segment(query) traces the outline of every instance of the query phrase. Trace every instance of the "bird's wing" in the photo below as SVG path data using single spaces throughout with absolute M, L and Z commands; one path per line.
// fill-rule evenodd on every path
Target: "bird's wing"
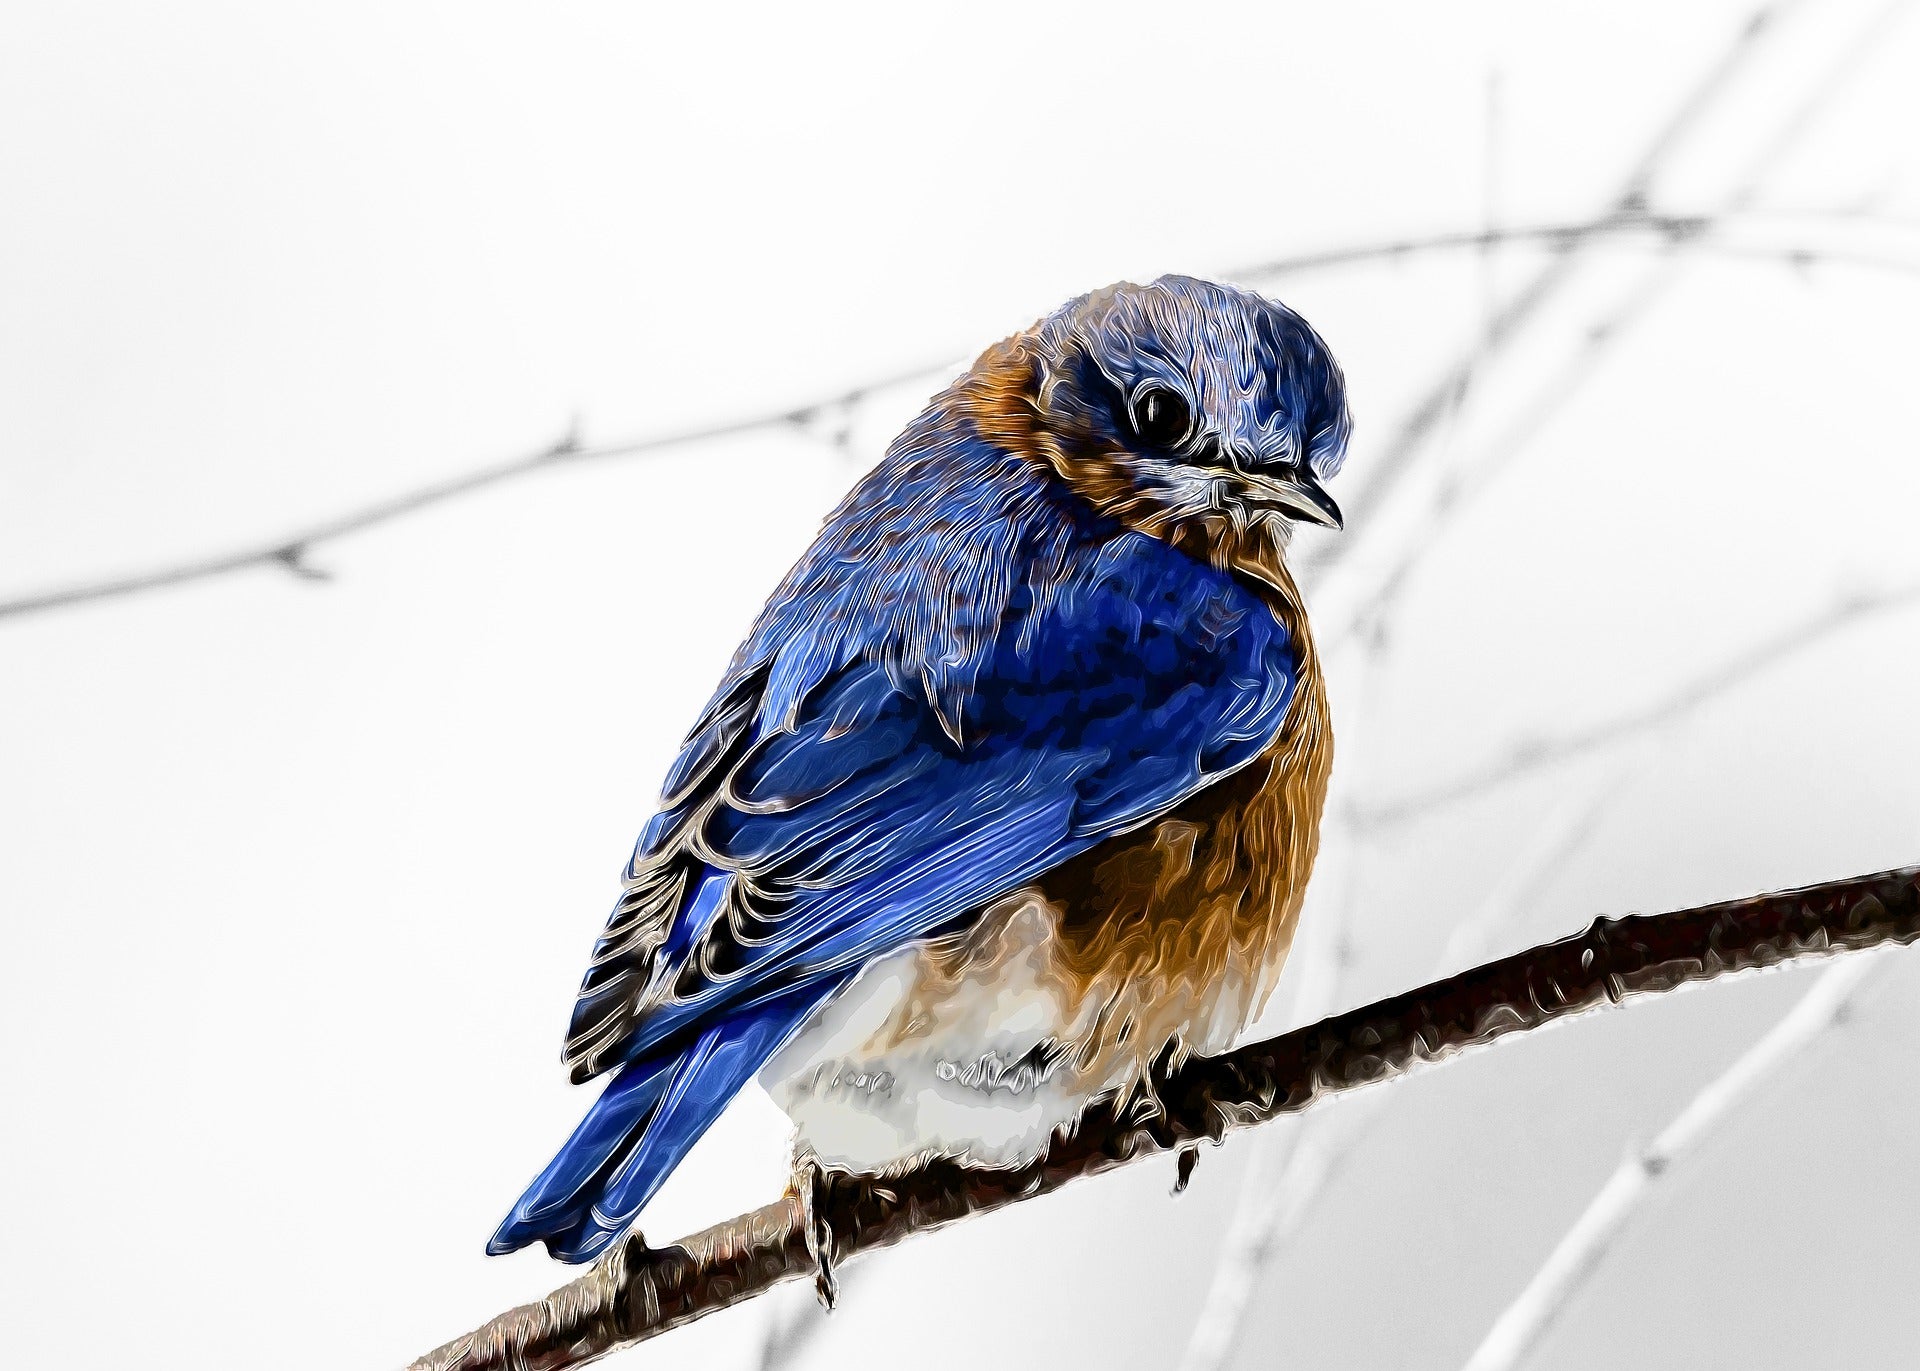
M 1014 583 L 996 627 L 962 673 L 969 683 L 963 705 L 942 696 L 937 683 L 950 661 L 906 670 L 877 643 L 850 654 L 816 641 L 832 627 L 798 628 L 761 661 L 740 663 L 685 742 L 578 999 L 566 1052 L 579 1080 L 805 984 L 832 979 L 961 919 L 1107 837 L 1147 821 L 1262 753 L 1280 727 L 1298 674 L 1295 646 L 1264 602 L 1234 579 L 1138 533 L 1072 550 L 1048 575 Z

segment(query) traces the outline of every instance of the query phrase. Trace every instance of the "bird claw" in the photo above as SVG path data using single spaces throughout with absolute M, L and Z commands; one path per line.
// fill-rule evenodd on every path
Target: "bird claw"
M 1177 1165 L 1176 1180 L 1169 1194 L 1177 1197 L 1185 1192 L 1196 1168 L 1199 1155 L 1198 1144 L 1189 1144 L 1180 1148 L 1177 1157 Z
M 806 1247 L 814 1265 L 816 1297 L 824 1310 L 831 1312 L 835 1308 L 838 1292 L 838 1280 L 833 1267 L 833 1232 L 827 1215 L 828 1181 L 826 1169 L 817 1160 L 806 1163 L 804 1177 L 796 1178 L 796 1185 L 802 1208 Z

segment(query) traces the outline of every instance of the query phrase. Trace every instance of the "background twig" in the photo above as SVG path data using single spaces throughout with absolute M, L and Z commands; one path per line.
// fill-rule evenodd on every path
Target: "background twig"
M 1417 819 L 1543 769 L 1587 755 L 1641 733 L 1667 725 L 1769 671 L 1774 670 L 1823 645 L 1832 636 L 1865 618 L 1906 609 L 1920 602 L 1920 585 L 1890 591 L 1843 594 L 1826 608 L 1733 654 L 1724 662 L 1680 686 L 1665 697 L 1619 717 L 1550 738 L 1521 739 L 1506 749 L 1505 755 L 1420 792 L 1357 809 L 1350 818 L 1360 829 L 1377 829 Z
M 224 552 L 0 599 L 1 620 L 215 579 L 243 571 L 279 567 L 304 580 L 325 581 L 333 578 L 305 561 L 314 548 L 486 489 L 565 464 L 647 455 L 755 432 L 790 428 L 843 452 L 851 449 L 851 421 L 873 394 L 940 377 L 953 363 L 918 367 L 869 381 L 795 407 L 672 432 L 589 445 L 582 442 L 576 427 L 548 447 L 416 488 L 268 540 Z M 1257 283 L 1312 271 L 1460 250 L 1547 246 L 1564 255 L 1606 239 L 1646 238 L 1655 246 L 1685 245 L 1737 259 L 1807 268 L 1835 265 L 1920 277 L 1920 258 L 1852 249 L 1800 238 L 1779 245 L 1723 242 L 1713 237 L 1733 216 L 1660 213 L 1636 209 L 1582 221 L 1474 231 L 1452 231 L 1303 254 L 1222 272 L 1223 278 Z M 1512 330 L 1511 318 L 1495 319 L 1474 355 L 1474 367 Z M 1366 500 L 1378 502 L 1395 486 L 1403 464 L 1367 485 Z M 1446 396 L 1451 407 L 1466 383 L 1471 368 L 1448 375 Z M 1328 543 L 1316 555 L 1320 573 L 1341 555 L 1343 544 Z M 1872 221 L 1852 212 L 1826 216 L 1835 222 Z
M 1886 967 L 1882 958 L 1849 958 L 1827 969 L 1796 1005 L 1727 1069 L 1704 1088 L 1649 1145 L 1626 1156 L 1516 1299 L 1503 1311 L 1466 1364 L 1467 1371 L 1510 1371 L 1520 1365 L 1604 1258 L 1607 1251 L 1659 1181 L 1727 1119 L 1780 1068 L 1841 1021 L 1869 978 Z
M 1251 1163 L 1209 1290 L 1191 1331 L 1181 1365 L 1182 1371 L 1219 1371 L 1228 1365 L 1261 1278 L 1302 1226 L 1379 1117 L 1380 1098 L 1366 1095 L 1328 1116 L 1309 1115 L 1297 1121 L 1298 1134 L 1274 1166 Z M 1432 973 L 1438 977 L 1479 957 L 1494 934 L 1506 926 L 1529 899 L 1591 839 L 1602 812 L 1632 771 L 1624 766 L 1591 796 L 1561 802 L 1529 839 L 1510 870 L 1453 929 Z

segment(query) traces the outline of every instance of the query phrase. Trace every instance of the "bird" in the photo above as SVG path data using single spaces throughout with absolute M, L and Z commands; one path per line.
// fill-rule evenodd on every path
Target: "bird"
M 512 1208 L 487 1248 L 502 1254 L 540 1241 L 560 1261 L 592 1261 L 623 1233 L 729 1102 L 755 1078 L 792 1121 L 795 1179 L 836 1170 L 884 1177 L 938 1158 L 989 1171 L 1029 1166 L 1097 1100 L 1150 1093 L 1155 1070 L 1232 1046 L 1275 989 L 1313 864 L 1333 755 L 1329 703 L 1305 608 L 1285 557 L 1297 524 L 1342 527 L 1326 482 L 1343 463 L 1351 428 L 1344 375 L 1321 336 L 1287 306 L 1231 285 L 1175 275 L 1088 292 L 992 347 L 906 427 L 842 502 L 766 603 L 671 765 L 576 997 L 563 1055 L 574 1082 L 610 1078 L 573 1134 Z

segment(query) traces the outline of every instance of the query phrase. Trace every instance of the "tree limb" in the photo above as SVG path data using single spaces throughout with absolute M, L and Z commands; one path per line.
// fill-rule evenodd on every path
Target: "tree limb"
M 1506 1036 L 1627 999 L 1801 958 L 1920 940 L 1920 865 L 1788 891 L 1657 915 L 1597 919 L 1587 930 L 1221 1056 L 1192 1058 L 1157 1080 L 1158 1102 L 1098 1102 L 1041 1162 L 1017 1171 L 977 1171 L 936 1159 L 892 1179 L 828 1175 L 815 1202 L 830 1226 L 834 1261 L 1036 1195 L 1135 1160 L 1306 1108 L 1322 1096 L 1366 1085 Z M 538 1302 L 517 1308 L 414 1362 L 411 1371 L 548 1371 L 577 1366 L 814 1272 L 801 1201 L 790 1197 L 657 1250 L 631 1231 L 583 1276 Z
M 1523 1290 L 1504 1310 L 1466 1363 L 1466 1371 L 1516 1371 L 1589 1278 L 1657 1183 L 1788 1062 L 1841 1022 L 1864 984 L 1885 966 L 1879 959 L 1855 958 L 1831 966 L 1780 1021 L 1698 1094 L 1651 1143 L 1625 1157 Z

